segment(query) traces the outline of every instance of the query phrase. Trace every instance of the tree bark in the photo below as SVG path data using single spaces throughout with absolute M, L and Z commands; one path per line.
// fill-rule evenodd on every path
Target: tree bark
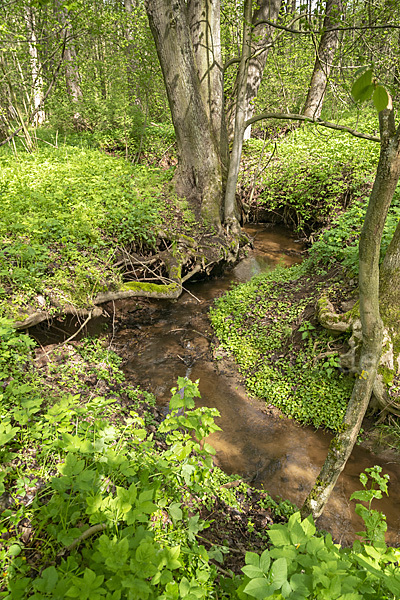
M 213 132 L 216 142 L 219 147 L 222 163 L 226 172 L 228 167 L 229 159 L 228 137 L 225 121 L 223 87 L 223 73 L 220 25 L 220 4 L 215 0 L 188 0 L 188 14 L 190 30 L 198 76 L 200 81 L 200 89 L 202 98 Z
M 245 120 L 249 119 L 253 116 L 255 107 L 254 102 L 257 96 L 262 79 L 272 40 L 273 28 L 269 25 L 263 24 L 254 27 L 252 37 L 253 41 L 252 46 L 252 56 L 249 63 L 247 79 L 246 102 L 246 111 Z M 259 21 L 267 20 L 272 21 L 277 21 L 281 6 L 281 0 L 262 0 L 259 7 L 254 13 L 252 21 L 254 25 Z M 250 139 L 251 135 L 251 125 L 245 129 L 244 139 Z
M 314 519 L 321 514 L 341 472 L 344 468 L 354 446 L 364 416 L 369 403 L 382 351 L 383 325 L 379 308 L 379 260 L 382 235 L 386 218 L 400 174 L 400 127 L 396 132 L 393 108 L 383 110 L 379 115 L 381 140 L 380 157 L 374 184 L 371 194 L 359 244 L 359 277 L 360 315 L 362 327 L 362 345 L 358 372 L 342 427 L 342 431 L 332 440 L 326 460 L 316 481 L 302 508 L 303 516 L 313 513 Z
M 303 115 L 315 118 L 319 118 L 321 114 L 327 83 L 330 73 L 335 53 L 338 45 L 339 35 L 339 31 L 327 31 L 336 24 L 340 16 L 342 9 L 342 4 L 341 0 L 326 0 L 326 11 L 323 26 L 324 32 L 321 37 L 317 53 L 308 93 L 306 101 L 303 110 Z
M 34 125 L 42 125 L 45 120 L 45 114 L 44 110 L 40 109 L 43 99 L 43 87 L 42 68 L 39 59 L 37 44 L 35 15 L 32 8 L 26 8 L 25 15 L 25 20 L 29 35 L 28 47 L 30 56 L 32 83 L 32 95 L 33 101 L 32 112 L 34 112 Z
M 230 161 L 228 177 L 225 195 L 225 222 L 237 230 L 238 218 L 236 200 L 236 188 L 244 137 L 247 106 L 246 100 L 247 92 L 247 84 L 248 69 L 251 53 L 252 29 L 251 21 L 252 7 L 252 0 L 245 0 L 242 50 L 237 81 L 238 88 L 237 93 L 235 117 L 234 135 Z
M 80 78 L 75 47 L 72 41 L 72 29 L 66 13 L 64 7 L 57 2 L 58 8 L 58 17 L 59 21 L 62 26 L 62 30 L 63 36 L 66 41 L 64 53 L 65 71 L 66 85 L 68 93 L 73 103 L 77 103 L 81 100 L 83 96 L 80 84 Z M 80 118 L 79 112 L 75 116 L 76 120 Z
M 203 73 L 204 66 L 198 67 L 193 47 L 186 3 L 182 0 L 147 0 L 146 9 L 162 70 L 177 141 L 179 163 L 175 176 L 175 184 L 178 195 L 186 197 L 208 223 L 219 228 L 221 223 L 221 211 L 223 196 L 223 166 L 217 137 L 208 115 L 216 105 L 213 99 L 216 94 L 223 95 L 222 85 L 219 89 L 209 89 L 208 95 L 209 101 L 205 105 L 202 87 L 207 79 L 201 85 L 199 73 Z
M 254 102 L 257 96 L 262 79 L 272 39 L 273 28 L 270 25 L 263 23 L 256 25 L 259 21 L 277 21 L 281 6 L 283 0 L 261 0 L 259 6 L 254 12 L 252 19 L 253 28 L 252 37 L 252 47 L 251 58 L 249 62 L 246 87 L 246 103 L 245 120 L 250 119 L 254 113 Z M 233 139 L 235 127 L 236 101 L 237 94 L 238 78 L 235 84 L 236 94 L 232 105 L 228 113 L 228 124 L 229 138 Z M 244 135 L 244 139 L 249 139 L 251 135 L 251 126 L 247 126 Z

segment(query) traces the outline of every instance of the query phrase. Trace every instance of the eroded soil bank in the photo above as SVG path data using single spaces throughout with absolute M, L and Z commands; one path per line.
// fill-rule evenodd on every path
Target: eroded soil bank
M 253 485 L 290 500 L 300 506 L 311 486 L 325 458 L 331 435 L 308 427 L 301 427 L 293 421 L 282 417 L 277 410 L 249 397 L 233 364 L 222 356 L 216 361 L 213 355 L 213 334 L 207 315 L 213 299 L 226 291 L 232 283 L 246 281 L 262 270 L 271 269 L 281 262 L 288 265 L 301 261 L 303 248 L 284 230 L 250 226 L 247 232 L 255 236 L 254 250 L 235 269 L 218 280 L 191 283 L 187 290 L 177 301 L 127 300 L 108 305 L 111 322 L 112 347 L 124 360 L 124 370 L 129 380 L 154 393 L 160 406 L 166 406 L 170 397 L 170 388 L 174 386 L 178 376 L 187 376 L 194 380 L 200 379 L 201 404 L 218 408 L 222 416 L 218 423 L 223 431 L 213 435 L 211 442 L 217 451 L 216 463 L 229 473 L 238 473 Z M 396 508 L 400 500 L 400 459 L 390 452 L 376 454 L 364 447 L 357 446 L 354 451 L 329 503 L 318 525 L 332 533 L 335 539 L 342 544 L 350 544 L 362 526 L 349 499 L 352 492 L 360 488 L 359 473 L 367 467 L 380 464 L 390 476 L 390 496 L 374 507 L 387 514 L 388 528 L 387 542 L 393 545 L 400 544 L 400 519 Z M 102 324 L 98 323 L 93 326 L 101 330 Z

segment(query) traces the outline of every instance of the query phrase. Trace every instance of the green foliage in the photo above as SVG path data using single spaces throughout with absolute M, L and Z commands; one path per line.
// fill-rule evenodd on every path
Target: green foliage
M 132 244 L 138 248 L 154 245 L 163 204 L 160 197 L 164 177 L 161 172 L 131 165 L 125 161 L 107 156 L 97 150 L 66 144 L 57 148 L 42 148 L 32 155 L 21 153 L 16 157 L 2 147 L 0 156 L 0 309 L 6 314 L 27 302 L 44 309 L 48 304 L 47 293 L 53 293 L 61 304 L 68 302 L 78 305 L 85 305 L 100 291 L 120 282 L 120 274 L 113 266 L 113 256 L 117 247 L 124 244 Z M 42 296 L 42 305 L 38 304 L 38 295 Z
M 364 202 L 356 202 L 351 206 L 345 212 L 333 220 L 331 227 L 322 233 L 314 243 L 310 250 L 311 259 L 316 263 L 320 262 L 332 266 L 335 262 L 339 262 L 345 266 L 353 276 L 358 274 L 358 242 L 364 220 L 367 204 Z M 381 260 L 383 260 L 386 250 L 392 238 L 400 217 L 400 185 L 395 192 L 389 212 L 385 223 L 381 247 Z
M 384 531 L 370 524 L 376 521 L 385 522 L 382 514 L 364 507 L 366 512 L 359 512 L 364 519 L 368 533 L 370 544 L 362 544 L 357 540 L 351 549 L 343 548 L 333 543 L 330 535 L 318 535 L 311 515 L 302 521 L 299 512 L 293 513 L 286 524 L 274 524 L 267 533 L 271 543 L 271 548 L 264 551 L 261 555 L 251 552 L 246 552 L 243 580 L 238 590 L 240 600 L 251 598 L 262 600 L 269 598 L 296 600 L 308 600 L 315 599 L 334 600 L 339 598 L 345 600 L 359 600 L 363 599 L 382 600 L 399 598 L 400 586 L 399 549 L 387 548 L 384 542 Z M 379 485 L 379 490 L 364 490 L 353 494 L 352 498 L 369 501 L 381 497 L 378 492 L 383 491 L 387 492 L 387 475 L 380 476 L 381 467 L 374 467 L 359 475 L 365 489 L 369 478 Z
M 353 383 L 336 369 L 338 356 L 332 355 L 316 361 L 315 356 L 318 344 L 327 345 L 328 334 L 308 321 L 303 321 L 299 329 L 303 342 L 300 349 L 294 350 L 292 336 L 306 306 L 316 300 L 315 296 L 309 297 L 299 293 L 307 276 L 307 263 L 288 269 L 280 268 L 253 278 L 250 282 L 237 286 L 225 296 L 217 300 L 216 305 L 210 312 L 212 324 L 221 344 L 236 360 L 250 392 L 279 408 L 287 415 L 303 423 L 311 423 L 318 427 L 326 427 L 339 431 Z
M 198 543 L 196 535 L 207 526 L 193 510 L 192 498 L 196 495 L 214 498 L 228 478 L 217 469 L 210 470 L 212 449 L 203 438 L 219 428 L 213 423 L 218 411 L 206 408 L 194 409 L 194 398 L 199 396 L 197 384 L 181 377 L 171 399 L 170 411 L 156 436 L 166 436 L 167 450 L 157 451 L 156 438 L 146 430 L 144 420 L 128 405 L 125 409 L 120 403 L 118 381 L 123 384 L 117 358 L 96 340 L 87 341 L 78 349 L 82 365 L 75 360 L 70 371 L 55 356 L 51 374 L 59 383 L 57 395 L 52 394 L 33 368 L 30 359 L 32 342 L 28 336 L 16 332 L 7 321 L 1 320 L 0 379 L 4 392 L 0 399 L 0 411 L 3 428 L 0 432 L 1 469 L 0 484 L 13 501 L 0 515 L 0 530 L 6 541 L 0 550 L 3 578 L 0 598 L 10 599 L 115 598 L 206 599 L 214 594 L 216 572 L 204 547 Z M 86 366 L 86 372 L 113 384 L 113 397 L 96 397 L 92 388 L 71 395 L 84 372 L 82 366 Z M 28 522 L 34 535 L 27 546 L 22 539 L 20 524 Z M 40 571 L 32 569 L 31 547 L 40 553 Z M 232 492 L 225 489 L 222 494 L 226 502 Z M 138 391 L 130 390 L 130 399 L 138 398 Z
M 368 100 L 372 97 L 373 102 L 376 109 L 379 112 L 387 108 L 389 101 L 389 97 L 385 88 L 377 83 L 377 81 L 373 76 L 373 69 L 367 69 L 354 81 L 351 91 L 354 100 L 362 102 Z
M 333 218 L 353 202 L 367 196 L 371 177 L 375 170 L 379 154 L 379 146 L 375 143 L 368 142 L 343 134 L 316 130 L 314 126 L 307 125 L 292 132 L 280 141 L 275 151 L 272 145 L 268 143 L 263 161 L 272 160 L 257 179 L 257 186 L 261 193 L 258 201 L 268 210 L 280 213 L 289 226 L 307 234 L 311 231 L 331 223 Z M 248 167 L 249 161 L 256 163 L 263 143 L 259 140 L 249 140 L 247 153 L 251 150 L 253 157 L 243 163 Z M 242 175 L 242 185 L 249 185 L 247 172 Z M 361 129 L 369 131 L 374 122 L 370 120 Z M 351 124 L 350 119 L 343 124 Z
M 366 469 L 366 473 L 360 474 L 360 480 L 364 489 L 351 495 L 350 500 L 359 500 L 368 503 L 368 508 L 361 504 L 356 505 L 356 513 L 362 517 L 366 527 L 366 531 L 358 532 L 358 535 L 362 536 L 365 542 L 373 543 L 378 542 L 384 543 L 387 528 L 385 515 L 371 508 L 371 504 L 374 499 L 381 499 L 384 492 L 388 496 L 388 491 L 387 487 L 389 479 L 389 474 L 381 475 L 382 467 L 378 466 Z M 379 489 L 374 489 L 376 485 Z M 369 483 L 370 487 L 367 487 Z

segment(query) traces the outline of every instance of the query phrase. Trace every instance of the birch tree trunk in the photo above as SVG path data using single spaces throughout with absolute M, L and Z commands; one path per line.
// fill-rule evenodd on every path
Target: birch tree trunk
M 375 181 L 371 194 L 359 244 L 359 277 L 360 315 L 362 326 L 362 346 L 358 373 L 343 424 L 342 432 L 335 436 L 331 443 L 326 460 L 316 481 L 302 508 L 303 516 L 312 513 L 315 518 L 321 514 L 340 474 L 344 468 L 354 446 L 364 416 L 369 403 L 382 351 L 383 326 L 379 306 L 379 260 L 382 235 L 386 218 L 400 174 L 400 125 L 396 132 L 394 117 L 394 112 L 391 107 L 379 113 L 381 144 L 380 156 Z M 385 272 L 398 269 L 396 259 L 389 265 L 391 254 L 398 254 L 398 247 L 399 236 L 397 231 L 393 242 L 397 252 L 389 252 Z
M 44 110 L 40 109 L 43 99 L 43 86 L 42 69 L 39 58 L 37 45 L 36 28 L 36 22 L 34 13 L 32 8 L 26 8 L 25 13 L 25 20 L 29 34 L 28 45 L 31 66 L 32 84 L 32 107 L 34 114 L 34 123 L 36 126 L 42 124 L 45 120 L 45 114 Z
M 324 32 L 321 37 L 316 56 L 313 72 L 311 79 L 307 97 L 303 110 L 303 115 L 314 118 L 319 118 L 321 114 L 328 79 L 330 74 L 335 53 L 338 45 L 339 35 L 339 31 L 328 31 L 339 19 L 342 9 L 342 4 L 341 0 L 326 0 L 326 9 L 323 27 Z

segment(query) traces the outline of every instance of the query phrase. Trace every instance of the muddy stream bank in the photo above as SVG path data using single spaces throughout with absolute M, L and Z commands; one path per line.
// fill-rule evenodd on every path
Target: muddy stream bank
M 112 334 L 112 346 L 124 359 L 124 371 L 129 380 L 156 395 L 158 403 L 166 407 L 170 398 L 170 388 L 176 385 L 177 376 L 188 376 L 193 380 L 200 379 L 201 405 L 217 408 L 221 414 L 218 424 L 223 430 L 211 436 L 210 442 L 217 451 L 216 463 L 228 473 L 237 473 L 257 487 L 266 489 L 275 497 L 286 498 L 300 506 L 312 485 L 324 461 L 331 437 L 328 433 L 297 425 L 294 421 L 278 416 L 277 411 L 254 399 L 249 398 L 232 364 L 225 360 L 213 361 L 211 343 L 213 335 L 207 314 L 213 299 L 223 294 L 233 283 L 246 281 L 263 270 L 272 269 L 279 263 L 290 265 L 300 261 L 302 247 L 284 230 L 278 228 L 270 229 L 263 226 L 248 226 L 247 231 L 255 237 L 254 250 L 229 273 L 219 279 L 189 284 L 187 291 L 176 301 L 147 301 L 139 311 L 135 300 L 115 302 L 115 319 Z M 397 509 L 400 501 L 400 460 L 391 451 L 378 455 L 358 445 L 354 450 L 318 525 L 331 532 L 337 542 L 348 544 L 354 540 L 356 532 L 363 528 L 361 520 L 354 512 L 355 502 L 348 501 L 351 493 L 360 488 L 359 473 L 367 467 L 380 464 L 390 476 L 389 496 L 372 506 L 386 513 L 388 525 L 387 543 L 400 545 L 400 516 Z

